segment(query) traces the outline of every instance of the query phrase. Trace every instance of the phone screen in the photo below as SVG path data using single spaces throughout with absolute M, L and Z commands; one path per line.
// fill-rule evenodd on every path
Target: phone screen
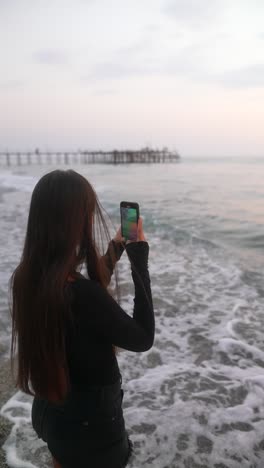
M 121 215 L 122 233 L 123 237 L 128 240 L 132 240 L 136 241 L 137 239 L 137 222 L 138 220 L 137 209 L 133 207 L 127 207 L 121 206 Z

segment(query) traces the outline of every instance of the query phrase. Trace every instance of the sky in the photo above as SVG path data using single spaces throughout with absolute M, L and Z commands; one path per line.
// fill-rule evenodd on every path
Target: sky
M 264 156 L 264 0 L 0 0 L 0 150 L 31 150 L 37 147 L 43 150 L 102 149 L 138 149 L 148 145 L 153 148 L 167 147 L 171 150 L 176 150 L 183 156 Z

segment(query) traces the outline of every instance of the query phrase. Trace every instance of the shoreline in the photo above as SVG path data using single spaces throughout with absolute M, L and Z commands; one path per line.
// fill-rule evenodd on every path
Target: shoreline
M 0 373 L 0 386 L 1 390 L 0 395 L 0 409 L 7 402 L 16 391 L 13 379 L 11 375 L 10 364 L 10 360 L 5 360 L 1 362 Z M 0 415 L 0 468 L 9 468 L 6 462 L 6 456 L 5 452 L 2 448 L 11 431 L 12 427 L 12 423 L 11 423 L 5 418 Z

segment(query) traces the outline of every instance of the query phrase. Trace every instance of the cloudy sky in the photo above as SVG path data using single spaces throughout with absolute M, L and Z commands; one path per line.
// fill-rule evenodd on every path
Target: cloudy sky
M 139 148 L 146 145 L 154 147 L 167 146 L 171 149 L 177 149 L 184 156 L 264 156 L 264 0 L 0 0 L 0 149 L 62 149 L 85 148 L 90 149 Z

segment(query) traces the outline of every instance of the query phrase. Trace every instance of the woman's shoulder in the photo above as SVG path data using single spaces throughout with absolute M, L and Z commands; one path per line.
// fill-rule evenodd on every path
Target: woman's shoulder
M 101 294 L 104 289 L 98 282 L 85 277 L 84 276 L 80 274 L 72 281 L 70 282 L 70 286 L 71 286 L 75 294 L 82 297 Z
M 75 288 L 78 289 L 82 289 L 93 288 L 97 283 L 94 281 L 86 277 L 81 274 L 77 274 L 74 278 L 69 281 L 69 284 Z

